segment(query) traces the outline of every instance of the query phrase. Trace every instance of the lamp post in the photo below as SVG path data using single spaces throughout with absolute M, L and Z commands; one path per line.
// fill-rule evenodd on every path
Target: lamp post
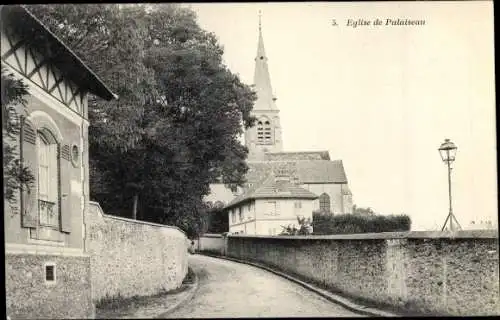
M 449 202 L 449 213 L 446 219 L 441 231 L 445 229 L 449 219 L 450 223 L 450 230 L 455 232 L 455 228 L 453 222 L 455 221 L 460 231 L 461 227 L 453 212 L 452 205 L 451 182 L 451 164 L 455 159 L 457 148 L 455 144 L 448 139 L 445 140 L 438 149 L 440 153 L 443 162 L 447 163 L 448 171 L 448 180 Z

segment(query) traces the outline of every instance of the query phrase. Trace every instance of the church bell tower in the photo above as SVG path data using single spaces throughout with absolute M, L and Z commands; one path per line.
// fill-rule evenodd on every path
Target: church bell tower
M 279 110 L 276 105 L 276 98 L 273 93 L 270 78 L 267 61 L 268 61 L 265 51 L 262 33 L 261 16 L 259 11 L 259 35 L 258 40 L 257 55 L 255 59 L 254 89 L 258 95 L 251 114 L 257 118 L 254 126 L 245 131 L 245 143 L 249 151 L 248 160 L 265 160 L 265 153 L 282 152 L 282 137 L 279 114 Z

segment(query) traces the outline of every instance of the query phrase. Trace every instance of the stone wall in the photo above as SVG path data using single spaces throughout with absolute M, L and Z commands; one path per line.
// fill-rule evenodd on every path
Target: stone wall
M 260 262 L 319 285 L 353 298 L 404 312 L 419 314 L 480 315 L 496 315 L 500 313 L 499 295 L 498 248 L 498 233 L 491 231 L 463 231 L 452 234 L 437 232 L 418 232 L 299 237 L 274 237 L 230 235 L 227 240 L 227 255 L 236 258 Z
M 225 242 L 225 238 L 220 234 L 206 234 L 202 236 L 197 240 L 195 240 L 195 247 L 197 251 L 201 251 L 210 252 L 218 254 L 224 254 Z
M 119 296 L 124 297 L 151 295 L 163 290 L 179 288 L 187 272 L 188 241 L 186 236 L 179 228 L 127 219 L 104 214 L 98 203 L 90 202 L 89 209 L 86 215 L 86 237 L 85 242 L 86 250 L 91 256 L 92 295 L 95 302 L 107 297 Z
M 90 267 L 90 257 L 80 254 L 68 254 L 63 247 L 59 253 L 42 252 L 38 247 L 39 251 L 22 253 L 18 250 L 8 250 L 5 255 L 6 295 L 6 310 L 11 319 L 46 319 L 93 318 L 95 313 L 94 305 L 91 298 Z M 52 264 L 55 269 L 55 282 L 46 282 L 45 264 Z

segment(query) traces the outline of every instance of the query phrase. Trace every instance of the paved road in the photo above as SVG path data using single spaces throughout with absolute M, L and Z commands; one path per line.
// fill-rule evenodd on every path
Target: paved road
M 361 317 L 359 315 L 347 310 L 304 288 L 283 278 L 258 268 L 230 261 L 199 255 L 191 255 L 189 262 L 191 267 L 197 274 L 199 278 L 199 288 L 193 299 L 167 315 L 168 318 L 225 317 L 291 317 L 295 316 L 306 317 Z

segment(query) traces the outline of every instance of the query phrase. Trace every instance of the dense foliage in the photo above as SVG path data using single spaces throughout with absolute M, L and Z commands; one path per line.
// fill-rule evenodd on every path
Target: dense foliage
M 359 214 L 343 214 L 337 215 L 314 213 L 313 216 L 313 229 L 315 235 L 347 234 L 362 233 L 394 232 L 401 231 L 409 231 L 411 227 L 411 220 L 409 216 L 404 214 L 400 215 L 390 215 L 368 214 L 363 215 Z
M 309 235 L 313 233 L 313 231 L 312 222 L 310 218 L 300 217 L 302 216 L 297 216 L 297 222 L 299 227 L 298 229 L 295 225 L 281 226 L 282 230 L 279 235 L 287 236 L 292 235 Z
M 207 213 L 206 217 L 206 225 L 207 225 L 205 233 L 213 233 L 217 234 L 227 232 L 229 231 L 229 218 L 227 212 L 225 212 L 220 208 L 210 208 Z
M 195 15 L 191 10 L 172 4 L 145 5 L 91 4 L 65 5 L 39 5 L 27 7 L 38 17 L 90 66 L 120 98 L 116 101 L 107 102 L 92 97 L 89 102 L 90 185 L 92 198 L 98 201 L 108 213 L 155 222 L 176 225 L 187 231 L 190 237 L 194 237 L 205 225 L 203 218 L 209 207 L 201 200 L 209 191 L 209 183 L 219 178 L 228 185 L 241 185 L 247 169 L 245 161 L 248 150 L 237 140 L 244 128 L 254 124 L 250 113 L 256 94 L 224 65 L 222 59 L 223 51 L 214 34 L 204 31 L 198 26 Z
M 3 154 L 3 176 L 4 198 L 14 210 L 15 213 L 16 194 L 23 186 L 33 182 L 34 177 L 27 167 L 22 166 L 18 152 L 15 147 L 15 141 L 19 139 L 21 115 L 18 112 L 24 112 L 25 101 L 24 96 L 28 94 L 26 85 L 20 80 L 16 80 L 13 75 L 6 68 L 2 66 L 1 73 L 1 96 L 2 118 L 2 132 Z M 23 108 L 15 108 L 19 106 Z

